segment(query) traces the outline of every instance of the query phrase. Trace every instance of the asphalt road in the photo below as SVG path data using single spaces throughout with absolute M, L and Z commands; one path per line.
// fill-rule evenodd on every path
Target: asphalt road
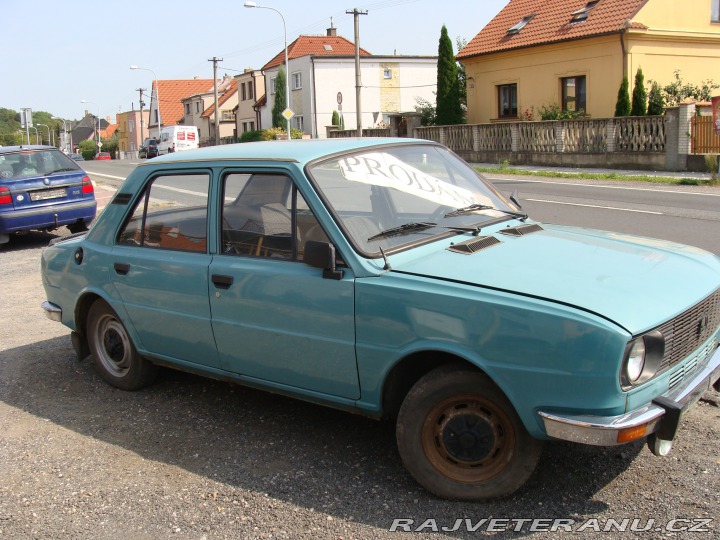
M 672 453 L 666 458 L 656 458 L 640 443 L 614 448 L 601 448 L 556 442 L 547 444 L 535 474 L 521 491 L 504 500 L 478 504 L 439 500 L 418 487 L 400 463 L 391 425 L 298 401 L 164 369 L 157 384 L 138 392 L 122 392 L 102 382 L 90 362 L 77 362 L 70 346 L 68 328 L 46 319 L 39 308 L 44 296 L 39 273 L 39 256 L 50 238 L 67 233 L 63 228 L 55 233 L 33 233 L 14 239 L 0 254 L 3 288 L 0 304 L 3 333 L 0 339 L 0 539 L 184 539 L 192 540 L 264 538 L 350 539 L 389 538 L 516 538 L 569 539 L 664 538 L 693 540 L 720 538 L 720 395 L 711 391 L 685 416 Z M 635 233 L 644 215 L 617 210 L 559 204 L 560 198 L 583 204 L 610 199 L 603 189 L 502 179 L 497 184 L 506 192 L 518 187 L 526 207 L 536 218 L 586 225 L 596 219 L 605 228 L 624 227 Z M 676 194 L 684 203 L 675 203 L 673 195 L 639 193 L 635 189 L 622 192 L 631 200 L 613 201 L 613 206 L 644 204 L 643 209 L 664 207 L 707 212 L 702 199 Z M 86 167 L 103 193 L 110 193 L 133 165 L 121 162 L 88 163 Z M 717 218 L 711 206 L 708 217 L 689 217 L 649 214 L 659 223 L 655 236 L 671 236 L 685 223 L 717 231 Z M 660 197 L 660 203 L 646 204 L 649 197 Z

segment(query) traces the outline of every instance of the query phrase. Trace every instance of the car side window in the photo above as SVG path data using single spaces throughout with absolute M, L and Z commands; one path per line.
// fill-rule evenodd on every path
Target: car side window
M 226 254 L 288 260 L 302 260 L 304 245 L 307 240 L 329 241 L 309 207 L 288 176 L 272 174 L 232 173 L 225 176 L 223 184 L 224 190 L 224 200 L 221 224 L 222 252 Z
M 169 175 L 156 177 L 147 186 L 143 195 L 138 201 L 131 215 L 120 232 L 117 242 L 120 245 L 130 245 L 150 248 L 197 252 L 205 253 L 207 245 L 207 227 L 209 176 L 205 174 L 196 175 Z

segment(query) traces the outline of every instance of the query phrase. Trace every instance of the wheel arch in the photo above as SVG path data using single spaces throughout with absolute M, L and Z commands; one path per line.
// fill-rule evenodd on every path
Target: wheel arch
M 382 392 L 382 404 L 383 416 L 395 420 L 403 401 L 410 390 L 424 375 L 433 370 L 444 365 L 457 364 L 458 368 L 482 373 L 492 380 L 488 373 L 469 360 L 451 352 L 439 350 L 425 350 L 411 353 L 400 360 L 390 369 L 383 383 Z

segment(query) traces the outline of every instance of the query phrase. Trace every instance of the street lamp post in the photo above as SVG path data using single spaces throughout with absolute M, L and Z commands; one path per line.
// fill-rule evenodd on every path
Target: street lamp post
M 285 59 L 286 81 L 286 111 L 290 111 L 290 107 L 289 100 L 290 100 L 289 83 L 290 76 L 288 55 L 287 40 L 287 32 L 285 20 L 281 12 L 273 7 L 259 5 L 255 2 L 251 1 L 246 1 L 243 7 L 250 8 L 255 8 L 268 9 L 274 11 L 279 14 L 283 22 L 284 34 L 284 40 L 285 44 L 284 47 Z M 291 141 L 291 135 L 290 118 L 286 117 L 287 123 L 287 139 Z
M 97 137 L 98 149 L 100 149 L 100 120 L 99 111 L 99 107 L 98 105 L 97 125 L 96 134 L 97 132 Z M 93 104 L 97 105 L 97 104 L 91 101 L 85 100 L 81 100 L 81 103 L 88 104 Z
M 36 124 L 39 126 L 47 127 L 46 128 L 48 132 L 48 145 L 52 145 L 50 128 L 49 127 L 48 125 L 40 123 Z
M 30 126 L 29 125 L 30 129 L 34 129 L 36 133 L 36 144 L 39 144 L 39 136 L 37 128 L 34 127 L 34 126 Z M 28 145 L 29 143 L 29 137 L 28 139 Z
M 155 80 L 156 99 L 157 111 L 157 123 L 158 133 L 157 140 L 160 141 L 161 124 L 162 124 L 160 108 L 159 91 L 159 80 L 153 69 L 141 67 L 134 65 L 128 67 L 132 70 L 141 70 L 148 71 L 152 73 Z M 149 131 L 149 125 L 148 128 Z

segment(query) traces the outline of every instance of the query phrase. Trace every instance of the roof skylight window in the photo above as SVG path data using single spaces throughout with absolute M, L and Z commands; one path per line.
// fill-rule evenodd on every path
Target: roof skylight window
M 325 50 L 328 51 L 333 51 L 333 49 L 332 45 L 328 44 L 325 44 L 324 47 Z
M 592 10 L 598 4 L 600 0 L 591 0 L 582 8 L 572 13 L 572 15 L 570 23 L 582 22 L 588 19 L 589 14 Z
M 535 17 L 535 13 L 522 18 L 517 24 L 509 28 L 507 31 L 508 34 L 517 34 Z

